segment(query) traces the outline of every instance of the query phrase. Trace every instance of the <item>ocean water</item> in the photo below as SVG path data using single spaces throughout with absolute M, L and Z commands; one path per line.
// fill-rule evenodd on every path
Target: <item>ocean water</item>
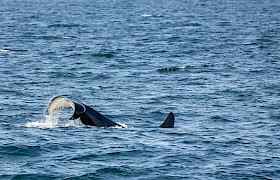
M 280 179 L 280 2 L 276 0 L 153 0 L 0 0 L 0 179 Z M 63 110 L 50 117 L 43 115 L 51 98 L 58 95 L 66 95 L 73 100 L 87 104 L 111 119 L 126 126 L 126 128 L 104 128 L 86 127 L 78 121 L 69 121 L 72 111 Z M 175 115 L 175 129 L 162 129 L 158 127 L 172 110 Z

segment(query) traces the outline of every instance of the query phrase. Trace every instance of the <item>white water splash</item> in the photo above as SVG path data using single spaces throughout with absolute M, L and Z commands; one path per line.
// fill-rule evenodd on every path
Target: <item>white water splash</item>
M 140 16 L 144 17 L 151 17 L 153 15 L 145 13 Z
M 49 115 L 45 115 L 45 118 L 42 120 L 38 121 L 28 122 L 22 125 L 25 127 L 46 128 L 51 128 L 68 127 L 84 127 L 80 122 L 79 120 L 69 121 L 68 119 L 66 120 L 62 120 L 67 118 L 63 118 L 61 121 L 59 113 L 53 113 Z
M 57 115 L 53 114 L 49 115 L 47 115 L 46 114 L 45 119 L 38 121 L 28 122 L 23 125 L 23 126 L 28 127 L 46 128 L 54 128 L 59 127 L 59 119 Z
M 0 52 L 1 52 L 5 53 L 9 51 L 8 49 L 1 49 Z
M 116 123 L 122 126 L 123 127 L 117 126 L 112 127 L 114 128 L 128 128 L 128 126 L 127 125 L 123 123 L 118 122 Z
M 45 115 L 45 117 L 43 120 L 28 122 L 19 126 L 22 126 L 30 128 L 52 128 L 71 127 L 91 127 L 91 126 L 86 126 L 81 123 L 79 119 L 75 120 L 69 120 L 66 118 L 62 118 L 61 120 L 61 117 L 59 113 L 53 113 L 49 115 Z M 125 127 L 123 128 L 127 128 L 129 127 L 125 124 L 117 122 L 123 127 L 118 126 L 110 127 L 113 128 L 120 128 Z

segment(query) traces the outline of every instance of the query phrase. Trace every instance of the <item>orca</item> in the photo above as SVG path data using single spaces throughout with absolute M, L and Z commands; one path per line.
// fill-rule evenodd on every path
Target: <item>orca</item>
M 61 109 L 68 108 L 72 108 L 74 111 L 73 115 L 68 119 L 71 120 L 75 120 L 79 118 L 84 125 L 100 127 L 112 127 L 112 126 L 124 128 L 125 127 L 107 118 L 103 115 L 97 111 L 90 107 L 84 104 L 75 102 L 63 96 L 57 96 L 53 98 L 52 98 L 48 106 L 47 106 L 45 114 L 49 115 L 55 111 Z M 162 128 L 173 128 L 174 126 L 174 122 L 175 118 L 173 113 L 171 112 L 170 112 L 165 121 L 159 126 Z

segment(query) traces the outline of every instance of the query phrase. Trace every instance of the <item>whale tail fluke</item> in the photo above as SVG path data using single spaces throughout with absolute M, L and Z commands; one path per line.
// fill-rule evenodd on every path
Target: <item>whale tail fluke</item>
M 85 106 L 79 103 L 77 103 L 65 97 L 61 96 L 57 96 L 52 99 L 47 107 L 45 114 L 48 115 L 52 113 L 57 110 L 61 109 L 72 108 L 74 111 L 74 113 L 72 117 L 70 118 L 71 120 L 75 119 L 77 119 L 73 117 L 76 116 L 80 115 L 86 111 Z
M 72 101 L 61 96 L 57 96 L 52 99 L 51 100 L 46 110 L 45 114 L 48 115 L 54 112 L 55 111 L 60 109 L 71 108 L 74 110 L 75 110 L 75 105 Z
M 74 120 L 80 118 L 81 122 L 86 125 L 101 127 L 109 127 L 113 126 L 125 128 L 121 125 L 110 120 L 92 108 L 86 105 L 72 101 L 72 100 L 62 96 L 57 96 L 52 99 L 51 100 L 46 110 L 45 114 L 48 115 L 52 114 L 54 111 L 67 108 L 72 108 L 74 112 L 73 111 L 73 115 L 68 119 L 70 120 Z
M 159 126 L 162 128 L 174 128 L 174 124 L 175 118 L 174 114 L 171 112 L 170 112 L 167 117 L 165 121 Z

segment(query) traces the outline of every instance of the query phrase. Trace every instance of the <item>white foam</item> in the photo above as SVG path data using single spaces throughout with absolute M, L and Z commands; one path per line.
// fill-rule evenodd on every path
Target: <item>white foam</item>
M 41 120 L 29 122 L 18 126 L 22 126 L 30 128 L 52 128 L 71 127 L 85 127 L 85 125 L 83 125 L 79 119 L 75 120 L 69 120 L 65 115 L 65 117 L 60 114 L 59 111 L 57 111 L 50 114 L 51 115 L 46 115 L 44 116 L 45 118 Z M 125 127 L 123 128 L 127 128 L 129 127 L 125 124 L 117 122 L 123 127 L 117 126 L 111 127 L 114 128 L 120 128 Z
M 8 52 L 10 50 L 6 49 L 1 49 L 0 51 L 3 52 Z
M 53 115 L 46 115 L 44 120 L 29 122 L 26 123 L 22 126 L 29 127 L 46 128 L 54 128 L 59 127 L 59 119 L 57 115 L 51 114 Z
M 144 17 L 151 17 L 153 15 L 145 13 L 140 16 Z
M 23 125 L 23 126 L 28 127 L 45 128 L 53 128 L 58 127 L 54 125 L 47 122 L 39 121 L 35 121 L 33 122 L 29 122 Z
M 83 127 L 79 121 L 69 121 L 68 119 L 62 120 L 59 118 L 59 114 L 57 113 L 53 113 L 49 115 L 45 115 L 45 118 L 42 120 L 30 122 L 23 124 L 24 127 L 41 128 L 51 128 L 68 127 Z
M 129 127 L 125 124 L 117 122 L 117 124 L 121 125 L 123 127 L 118 126 L 114 126 L 114 128 L 127 128 Z
M 187 68 L 187 66 L 179 66 L 175 67 L 178 69 L 182 69 L 182 70 Z

